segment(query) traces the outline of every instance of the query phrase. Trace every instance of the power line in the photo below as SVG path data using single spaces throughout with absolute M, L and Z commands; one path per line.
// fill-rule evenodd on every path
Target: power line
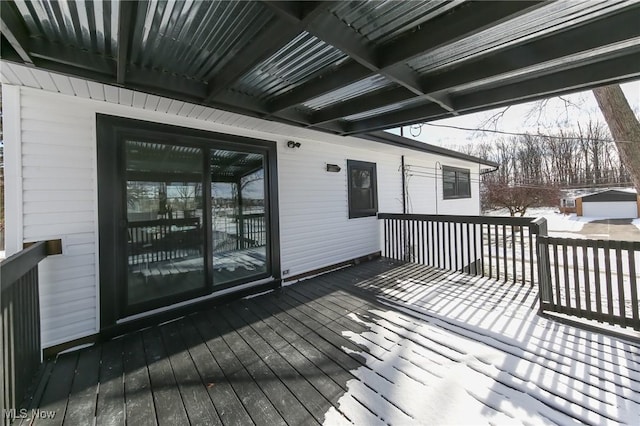
M 566 136 L 559 136 L 547 135 L 539 133 L 536 134 L 528 133 L 511 132 L 498 130 L 474 128 L 468 128 L 451 125 L 428 123 L 421 123 L 424 125 L 435 127 L 448 128 L 457 130 L 477 132 L 483 132 L 500 134 L 514 136 L 537 136 L 551 139 L 572 140 L 585 140 L 608 143 L 640 143 L 637 141 L 619 140 L 594 138 Z
M 512 179 L 504 183 L 519 187 L 525 187 L 539 189 L 546 189 L 551 184 L 557 183 L 560 189 L 571 189 L 592 187 L 623 186 L 630 186 L 634 184 L 631 182 L 625 182 L 607 181 L 607 177 L 602 177 L 598 178 L 594 178 L 595 182 L 586 182 L 575 184 L 565 184 L 558 182 L 549 181 L 544 183 L 539 183 L 535 182 L 535 178 L 525 178 L 517 181 Z M 435 171 L 416 171 L 407 166 L 406 173 L 407 177 L 412 177 L 432 179 L 442 179 L 442 175 L 440 172 L 436 173 Z M 485 181 L 476 177 L 470 176 L 469 181 L 471 183 L 478 183 L 483 184 Z M 479 174 L 471 172 L 470 175 L 477 175 Z

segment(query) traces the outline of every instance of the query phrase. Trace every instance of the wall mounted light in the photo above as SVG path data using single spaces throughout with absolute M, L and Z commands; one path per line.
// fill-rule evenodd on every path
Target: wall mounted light
M 335 164 L 327 164 L 326 167 L 326 171 L 329 172 L 340 172 L 341 170 L 340 166 L 339 166 Z
M 288 141 L 287 143 L 287 147 L 290 148 L 294 149 L 295 148 L 299 148 L 301 147 L 301 143 L 300 142 Z

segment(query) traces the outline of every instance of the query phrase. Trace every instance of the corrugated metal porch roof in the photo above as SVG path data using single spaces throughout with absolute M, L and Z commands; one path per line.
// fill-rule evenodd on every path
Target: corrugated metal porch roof
M 341 134 L 352 134 L 441 118 L 632 79 L 640 77 L 640 4 L 638 0 L 616 1 L 597 0 L 545 2 L 535 1 L 502 2 L 381 0 L 329 2 L 209 1 L 104 1 L 72 2 L 34 0 L 2 2 L 2 59 L 52 71 L 253 116 Z

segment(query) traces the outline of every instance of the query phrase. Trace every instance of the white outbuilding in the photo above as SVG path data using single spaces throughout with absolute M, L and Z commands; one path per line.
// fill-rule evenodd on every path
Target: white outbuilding
M 588 195 L 583 196 L 576 199 L 576 212 L 578 216 L 608 218 L 638 218 L 640 211 L 640 197 L 634 190 L 618 189 L 612 189 Z

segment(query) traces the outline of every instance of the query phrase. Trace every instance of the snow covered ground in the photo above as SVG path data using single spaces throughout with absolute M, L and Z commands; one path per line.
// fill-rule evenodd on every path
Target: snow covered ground
M 537 316 L 537 292 L 529 286 L 504 283 L 457 273 L 436 277 L 421 272 L 424 266 L 405 264 L 384 275 L 356 284 L 375 293 L 388 308 L 369 308 L 367 312 L 349 314 L 352 319 L 360 322 L 368 330 L 360 333 L 346 332 L 344 336 L 364 349 L 356 354 L 366 359 L 366 365 L 350 372 L 356 377 L 348 383 L 348 391 L 340 398 L 338 407 L 330 409 L 325 419 L 326 425 L 344 424 L 346 417 L 356 424 L 434 424 L 470 425 L 483 424 L 591 424 L 595 425 L 640 424 L 640 346 L 623 339 L 606 336 Z
M 585 224 L 599 218 L 591 218 L 579 217 L 574 214 L 566 215 L 558 212 L 557 208 L 544 207 L 546 208 L 529 208 L 525 216 L 534 218 L 543 217 L 547 220 L 549 235 L 554 237 L 569 238 L 580 238 L 581 236 L 575 233 L 580 231 Z M 486 212 L 485 215 L 496 216 L 509 216 L 508 211 L 505 209 Z

